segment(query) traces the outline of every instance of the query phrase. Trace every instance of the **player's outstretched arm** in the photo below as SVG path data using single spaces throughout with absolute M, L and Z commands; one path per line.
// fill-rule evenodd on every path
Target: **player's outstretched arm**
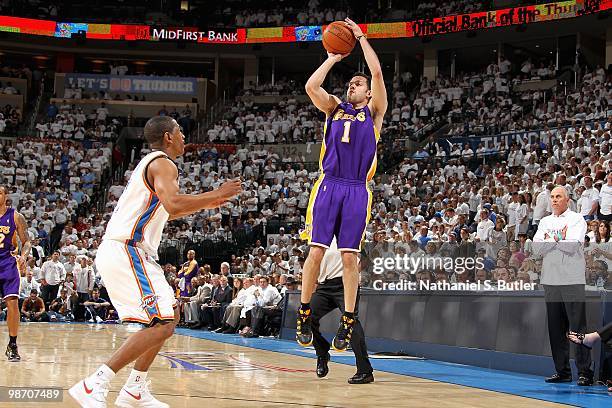
M 153 186 L 160 201 L 169 214 L 171 219 L 174 219 L 195 213 L 203 209 L 207 209 L 216 208 L 222 205 L 241 192 L 241 183 L 239 179 L 235 179 L 227 182 L 214 191 L 200 194 L 179 194 L 178 171 L 175 165 L 169 160 L 156 160 L 150 163 L 148 170 L 148 174 L 149 180 Z
M 306 92 L 316 107 L 327 115 L 328 117 L 341 101 L 335 96 L 329 94 L 326 90 L 321 87 L 327 75 L 335 63 L 339 61 L 347 55 L 334 54 L 328 53 L 328 57 L 321 65 L 311 76 L 308 80 L 305 86 Z
M 386 112 L 388 103 L 386 90 L 383 77 L 382 70 L 378 57 L 360 28 L 357 24 L 350 19 L 346 17 L 345 22 L 348 28 L 352 30 L 354 34 L 361 46 L 369 70 L 372 77 L 371 86 L 371 99 L 368 105 L 372 114 L 374 122 L 378 130 L 381 131 L 384 116 Z

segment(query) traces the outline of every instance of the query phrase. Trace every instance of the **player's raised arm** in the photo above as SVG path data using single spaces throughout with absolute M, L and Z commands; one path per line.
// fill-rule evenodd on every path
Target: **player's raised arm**
M 339 61 L 347 55 L 333 54 L 328 52 L 328 57 L 315 72 L 311 75 L 306 84 L 305 87 L 306 92 L 316 107 L 328 116 L 330 115 L 337 105 L 342 101 L 334 95 L 330 95 L 326 90 L 321 87 L 327 75 L 335 63 Z
M 241 192 L 241 183 L 239 179 L 235 179 L 227 182 L 214 191 L 200 194 L 179 194 L 178 171 L 175 165 L 169 160 L 155 160 L 149 165 L 148 172 L 148 176 L 160 201 L 166 210 L 170 215 L 170 219 L 174 219 L 194 213 L 204 209 L 217 208 Z
M 387 95 L 381 67 L 378 57 L 360 28 L 357 24 L 347 17 L 345 20 L 347 27 L 351 29 L 362 48 L 366 62 L 372 77 L 371 82 L 371 99 L 368 104 L 376 127 L 380 131 L 382 127 L 383 118 L 388 106 Z

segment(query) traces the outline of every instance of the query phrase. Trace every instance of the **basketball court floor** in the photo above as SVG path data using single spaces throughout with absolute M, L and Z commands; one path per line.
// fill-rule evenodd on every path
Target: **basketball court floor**
M 348 386 L 346 380 L 355 373 L 353 357 L 347 353 L 333 353 L 328 378 L 318 379 L 315 374 L 316 357 L 313 349 L 303 349 L 293 342 L 266 338 L 244 339 L 236 335 L 225 335 L 177 328 L 177 333 L 160 353 L 150 371 L 153 392 L 158 398 L 174 407 L 325 407 L 336 408 L 385 407 L 469 407 L 504 408 L 568 406 L 611 407 L 612 398 L 603 386 L 579 387 L 572 385 L 548 385 L 539 377 L 414 358 L 372 358 L 376 380 L 374 384 Z M 63 391 L 63 402 L 10 403 L 0 402 L 1 407 L 77 407 L 66 390 L 100 365 L 137 327 L 130 325 L 107 325 L 31 323 L 21 325 L 19 340 L 22 362 L 10 363 L 0 357 L 1 386 L 60 387 Z M 114 380 L 108 398 L 110 408 L 129 372 L 125 369 Z M 5 342 L 6 325 L 2 325 L 2 338 Z

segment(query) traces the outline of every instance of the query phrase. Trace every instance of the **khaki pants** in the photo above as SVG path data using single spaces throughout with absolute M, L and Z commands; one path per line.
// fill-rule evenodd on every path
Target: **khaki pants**
M 186 323 L 197 322 L 199 321 L 198 317 L 198 313 L 200 305 L 200 302 L 196 301 L 192 301 L 187 303 L 184 305 L 184 320 Z
M 234 328 L 237 328 L 240 317 L 240 313 L 243 306 L 238 305 L 234 306 L 231 305 L 226 308 L 222 321 L 222 322 Z

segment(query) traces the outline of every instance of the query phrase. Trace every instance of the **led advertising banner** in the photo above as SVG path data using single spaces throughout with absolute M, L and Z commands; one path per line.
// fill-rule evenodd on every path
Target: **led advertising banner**
M 225 44 L 268 43 L 319 41 L 326 26 L 303 26 L 201 30 L 191 27 L 163 27 L 143 25 L 69 23 L 0 16 L 0 31 L 37 35 L 61 37 L 70 37 L 74 34 L 84 33 L 88 39 L 136 41 L 177 41 Z M 560 2 L 532 5 L 419 20 L 408 22 L 359 24 L 363 31 L 371 38 L 405 38 L 438 35 L 463 31 L 491 29 L 504 26 L 528 24 L 579 17 L 612 8 L 612 0 L 571 0 Z
M 56 22 L 52 21 L 31 19 L 5 16 L 0 16 L 0 31 L 11 32 L 25 34 L 47 36 L 54 36 L 56 29 Z
M 58 22 L 56 26 L 55 37 L 67 38 L 71 38 L 72 34 L 86 34 L 88 29 L 88 24 L 82 23 L 70 23 Z

